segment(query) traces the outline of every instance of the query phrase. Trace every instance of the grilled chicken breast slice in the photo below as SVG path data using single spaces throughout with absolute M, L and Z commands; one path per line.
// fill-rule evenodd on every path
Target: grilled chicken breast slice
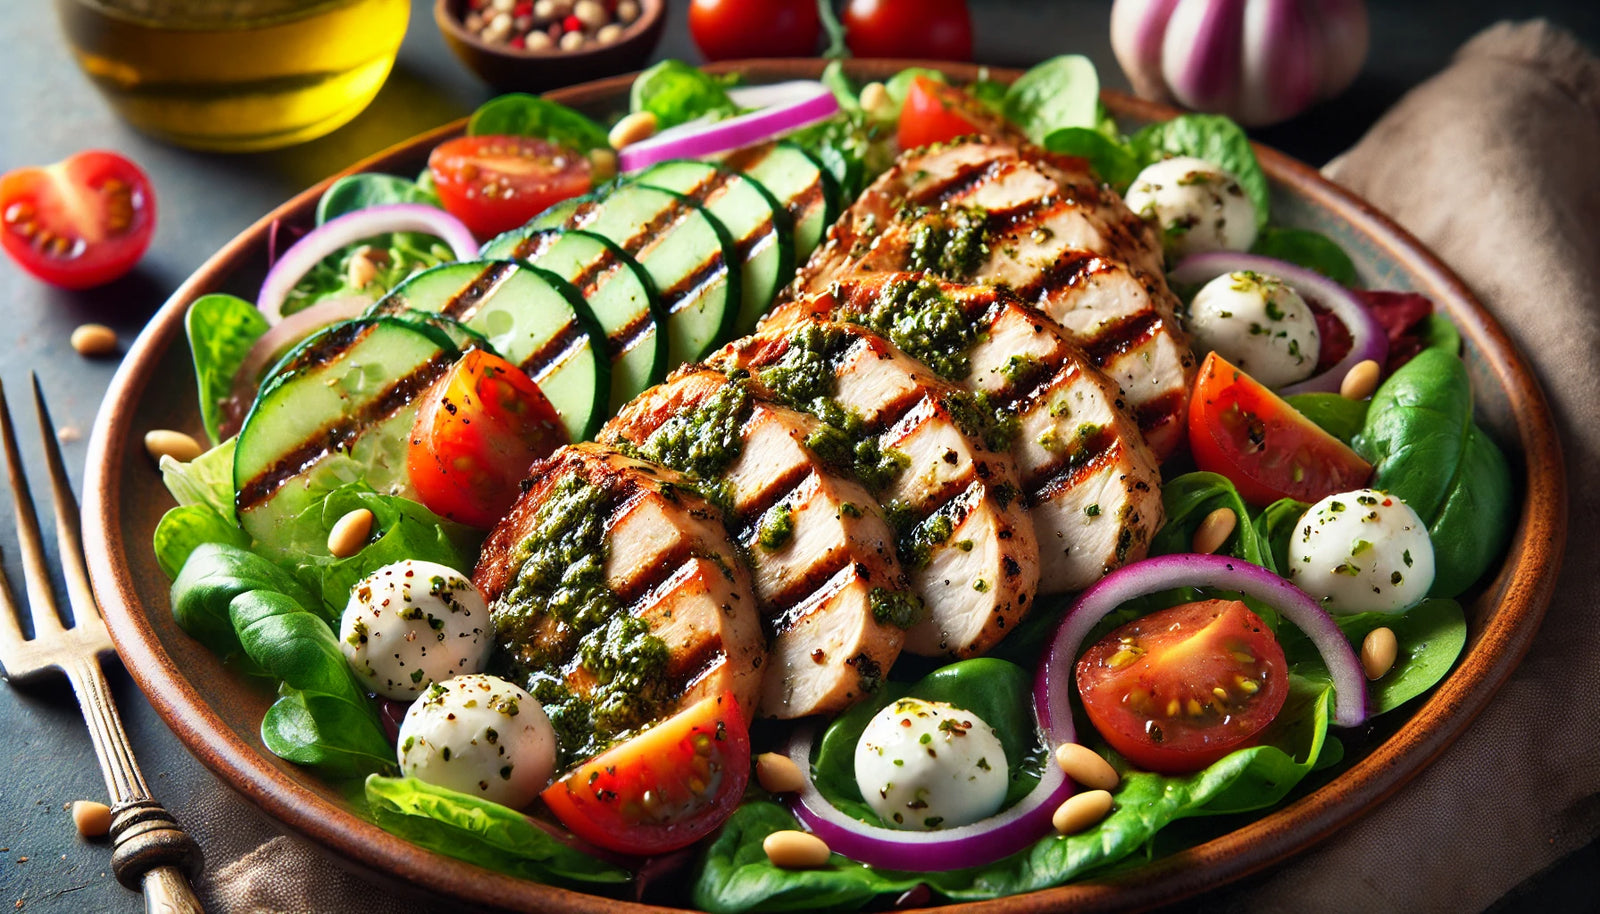
M 747 382 L 710 369 L 686 367 L 624 408 L 600 433 L 602 442 L 629 445 L 668 462 L 689 460 L 685 451 L 666 443 L 696 440 L 702 448 L 725 427 L 735 441 L 724 464 L 708 463 L 726 497 L 733 537 L 748 556 L 762 619 L 773 645 L 765 670 L 760 713 L 781 719 L 841 711 L 873 690 L 900 652 L 906 633 L 882 613 L 885 599 L 903 599 L 909 582 L 895 555 L 893 535 L 873 497 L 861 485 L 819 457 L 806 442 L 822 427 L 815 417 L 752 395 Z
M 818 414 L 833 426 L 836 443 L 829 460 L 855 460 L 858 472 L 872 479 L 878 501 L 888 506 L 913 593 L 921 599 L 928 615 L 907 632 L 905 649 L 924 655 L 973 656 L 991 647 L 1022 618 L 1033 602 L 1039 573 L 1037 541 L 1020 499 L 1020 477 L 1012 457 L 986 443 L 981 411 L 969 393 L 932 375 L 928 369 L 881 337 L 858 326 L 819 320 L 734 341 L 707 363 L 725 372 L 748 371 L 753 385 L 766 395 Z
M 801 325 L 822 315 L 838 320 L 872 322 L 880 300 L 925 302 L 924 297 L 903 295 L 892 286 L 914 282 L 955 307 L 972 332 L 958 381 L 981 394 L 1018 423 L 1012 445 L 1041 553 L 1039 592 L 1057 593 L 1081 590 L 1109 571 L 1143 557 L 1163 518 L 1159 465 L 1122 398 L 1121 391 L 1055 323 L 1002 288 L 943 283 L 914 274 L 867 274 L 834 282 L 824 292 L 803 296 L 769 315 L 762 329 Z M 918 340 L 904 340 L 914 355 Z
M 1048 154 L 1029 146 L 974 139 L 935 147 L 903 157 L 849 208 L 797 279 L 790 297 L 825 291 L 829 283 L 862 272 L 925 270 L 946 280 L 1005 285 L 1059 323 L 1124 390 L 1154 453 L 1163 458 L 1179 447 L 1196 360 L 1176 316 L 1177 301 L 1164 281 L 1161 248 L 1151 228 L 1130 211 L 1114 192 L 1097 183 L 1082 160 Z
M 600 686 L 638 671 L 597 669 L 584 658 L 598 646 L 581 634 L 593 621 L 576 620 L 571 600 L 552 599 L 533 578 L 529 551 L 545 545 L 544 556 L 554 556 L 543 583 L 567 588 L 564 597 L 572 597 L 584 562 L 595 560 L 566 523 L 573 493 L 590 496 L 583 517 L 598 519 L 601 532 L 599 581 L 619 611 L 645 623 L 648 635 L 661 640 L 667 656 L 639 687 L 643 720 L 625 720 L 626 730 L 669 715 L 708 696 L 731 691 L 748 720 L 757 709 L 766 650 L 749 573 L 724 528 L 720 512 L 692 491 L 689 480 L 673 470 L 631 458 L 606 447 L 587 443 L 564 447 L 532 468 L 530 488 L 488 536 L 472 578 L 490 602 L 500 654 L 536 695 L 553 681 L 583 699 L 595 696 Z M 617 620 L 606 618 L 598 621 L 601 628 Z

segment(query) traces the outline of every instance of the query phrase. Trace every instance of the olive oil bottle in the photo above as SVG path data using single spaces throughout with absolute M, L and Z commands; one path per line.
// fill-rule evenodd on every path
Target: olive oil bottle
M 409 19 L 410 0 L 55 0 L 63 29 L 80 66 L 123 117 L 139 129 L 181 145 L 208 150 L 247 151 L 280 147 L 318 137 L 348 122 L 373 99 L 390 71 Z

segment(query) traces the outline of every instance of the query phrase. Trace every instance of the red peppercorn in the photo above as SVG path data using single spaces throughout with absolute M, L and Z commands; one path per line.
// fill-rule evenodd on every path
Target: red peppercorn
M 581 20 L 574 15 L 569 15 L 562 21 L 562 27 L 565 32 L 581 32 L 583 29 L 583 24 Z
M 525 49 L 526 45 L 526 39 L 524 35 L 516 35 L 509 40 L 509 45 L 516 49 Z
M 513 17 L 531 17 L 533 8 L 532 0 L 522 0 L 513 7 Z

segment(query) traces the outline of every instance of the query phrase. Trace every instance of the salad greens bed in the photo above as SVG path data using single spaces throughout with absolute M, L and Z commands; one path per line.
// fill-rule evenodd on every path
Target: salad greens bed
M 271 684 L 279 694 L 262 724 L 262 740 L 277 755 L 335 778 L 365 777 L 365 810 L 379 825 L 430 849 L 512 875 L 604 892 L 624 892 L 631 872 L 574 844 L 559 828 L 497 804 L 396 775 L 395 755 L 376 707 L 340 652 L 335 630 L 353 584 L 382 566 L 409 557 L 471 571 L 480 535 L 441 519 L 416 502 L 372 490 L 355 470 L 295 519 L 276 545 L 252 542 L 235 521 L 231 439 L 223 409 L 251 347 L 269 328 L 252 302 L 212 294 L 193 303 L 187 322 L 205 428 L 216 447 L 189 464 L 163 463 L 164 479 L 178 502 L 156 529 L 153 551 L 172 580 L 172 610 L 181 627 L 243 673 Z M 694 862 L 692 903 L 716 912 L 853 908 L 923 884 L 944 900 L 972 900 L 1030 891 L 1130 865 L 1158 853 L 1157 831 L 1176 820 L 1253 812 L 1283 803 L 1313 772 L 1337 769 L 1346 754 L 1341 737 L 1329 731 L 1332 677 L 1310 640 L 1253 599 L 1250 606 L 1276 631 L 1290 665 L 1290 698 L 1262 740 L 1195 773 L 1175 776 L 1136 770 L 1107 746 L 1091 742 L 1122 774 L 1111 816 L 1078 835 L 1045 837 L 1017 855 L 974 869 L 914 874 L 876 870 L 835 855 L 828 867 L 795 871 L 771 865 L 761 846 L 766 835 L 798 826 L 786 807 L 757 787 Z M 1457 601 L 1503 552 L 1516 509 L 1505 457 L 1472 418 L 1472 397 L 1454 329 L 1439 317 L 1427 325 L 1423 351 L 1391 375 L 1367 404 L 1328 394 L 1302 394 L 1289 402 L 1376 467 L 1373 486 L 1401 496 L 1428 524 L 1439 566 L 1430 598 L 1403 615 L 1365 614 L 1337 619 L 1355 644 L 1380 624 L 1394 629 L 1401 659 L 1397 672 L 1371 685 L 1374 712 L 1391 712 L 1423 694 L 1448 674 L 1465 643 L 1467 624 Z M 1144 166 L 1176 153 L 1204 158 L 1237 175 L 1263 226 L 1253 249 L 1355 286 L 1356 268 L 1339 245 L 1314 231 L 1269 225 L 1268 183 L 1241 129 L 1222 116 L 1187 115 L 1125 135 L 1099 102 L 1099 80 L 1087 59 L 1068 56 L 1045 62 L 1008 86 L 982 79 L 969 91 L 1048 150 L 1085 157 L 1108 184 L 1124 191 Z M 904 696 L 956 702 L 996 727 L 1012 764 L 1008 805 L 1028 792 L 1052 758 L 1033 725 L 1033 669 L 1063 605 L 1046 602 L 990 656 L 937 668 L 906 660 L 877 695 L 826 725 L 812 761 L 816 785 L 837 807 L 871 820 L 851 766 L 857 740 L 875 711 Z M 1193 471 L 1168 479 L 1162 490 L 1167 519 L 1150 553 L 1186 553 L 1203 518 L 1219 507 L 1231 508 L 1240 520 L 1221 551 L 1282 573 L 1294 526 L 1307 506 L 1287 499 L 1253 512 L 1226 477 Z M 894 123 L 915 76 L 945 80 L 938 72 L 910 69 L 885 82 L 890 107 L 867 111 L 857 88 L 836 63 L 822 77 L 841 101 L 841 114 L 789 137 L 826 166 L 849 201 L 890 161 Z M 449 248 L 427 235 L 403 232 L 376 238 L 327 258 L 295 286 L 286 313 L 343 295 L 380 296 L 416 271 L 452 259 Z M 729 91 L 738 77 L 712 76 L 679 61 L 665 61 L 637 77 L 630 96 L 631 110 L 653 112 L 662 127 L 738 113 Z M 538 97 L 512 94 L 487 103 L 470 120 L 469 133 L 532 135 L 585 152 L 609 148 L 605 129 L 584 115 Z M 361 173 L 332 184 L 317 209 L 317 223 L 376 204 L 439 202 L 427 181 Z M 335 559 L 325 545 L 334 522 L 358 506 L 373 511 L 376 537 L 355 555 Z M 1108 617 L 1095 636 L 1150 610 L 1196 598 L 1195 591 L 1149 597 Z M 381 266 L 372 282 L 352 286 L 349 260 L 360 254 Z

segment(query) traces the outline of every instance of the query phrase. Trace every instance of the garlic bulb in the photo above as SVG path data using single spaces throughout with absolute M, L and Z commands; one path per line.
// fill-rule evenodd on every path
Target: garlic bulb
M 1246 125 L 1257 126 L 1280 122 L 1347 88 L 1365 61 L 1368 44 L 1367 12 L 1363 0 L 1116 0 L 1112 11 L 1111 40 L 1116 57 L 1139 95 L 1199 110 L 1225 114 Z

